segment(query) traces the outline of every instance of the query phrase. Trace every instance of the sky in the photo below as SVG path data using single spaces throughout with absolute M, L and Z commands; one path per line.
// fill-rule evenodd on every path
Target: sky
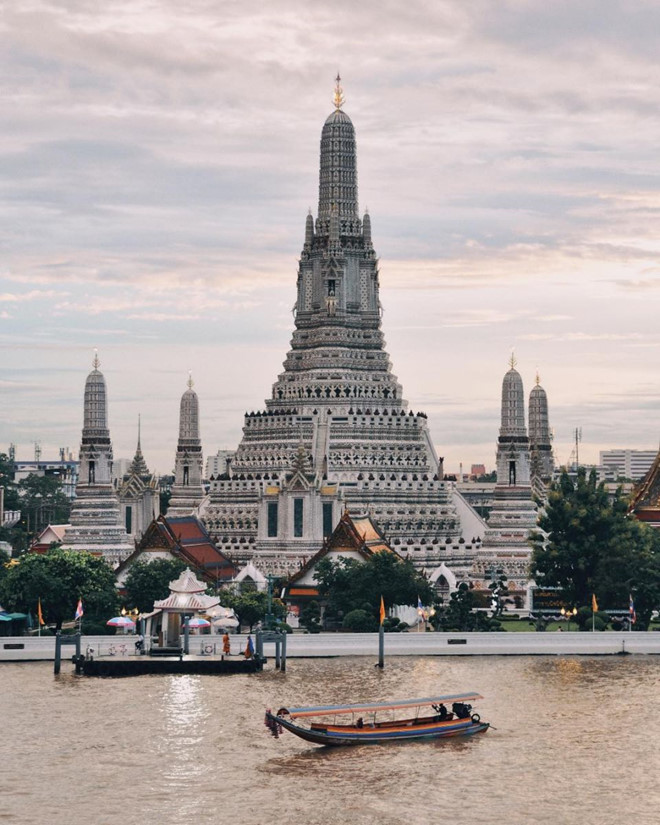
M 143 452 L 151 469 L 164 474 L 173 468 L 180 398 L 191 369 L 200 401 L 204 454 L 237 447 L 245 411 L 262 409 L 290 345 L 297 266 L 308 208 L 317 209 L 320 131 L 332 107 L 333 81 L 339 69 L 357 139 L 360 209 L 369 208 L 380 271 L 384 331 L 394 370 L 413 409 L 427 412 L 434 442 L 448 472 L 480 462 L 494 468 L 501 385 L 513 349 L 527 393 L 538 375 L 548 394 L 556 460 L 570 460 L 575 429 L 581 427 L 580 461 L 598 461 L 598 450 L 619 447 L 656 449 L 660 436 L 660 265 L 658 148 L 660 133 L 659 3 L 610 0 L 424 0 L 344 2 L 159 0 L 23 0 L 0 5 L 0 452 L 14 442 L 19 459 L 31 459 L 38 440 L 44 458 L 79 449 L 84 381 L 97 347 L 109 394 L 109 420 L 115 458 L 133 456 L 141 414 Z

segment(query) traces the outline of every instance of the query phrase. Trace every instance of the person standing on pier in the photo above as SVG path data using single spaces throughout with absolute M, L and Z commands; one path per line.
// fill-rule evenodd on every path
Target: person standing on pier
M 230 647 L 230 640 L 228 632 L 225 631 L 222 639 L 223 647 L 223 655 L 230 655 L 231 652 Z

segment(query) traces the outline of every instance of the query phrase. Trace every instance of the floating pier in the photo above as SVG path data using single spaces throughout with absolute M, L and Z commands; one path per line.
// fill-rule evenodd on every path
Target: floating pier
M 108 677 L 120 677 L 159 674 L 187 674 L 224 675 L 254 673 L 262 671 L 265 660 L 257 657 L 245 659 L 239 657 L 231 658 L 213 658 L 206 656 L 181 656 L 173 657 L 140 655 L 142 656 L 118 657 L 84 658 L 76 664 L 76 672 L 87 676 Z
M 133 651 L 134 646 L 119 642 L 107 645 L 107 654 L 101 654 L 103 648 L 98 643 L 95 649 L 88 646 L 85 655 L 81 655 L 80 636 L 71 637 L 71 642 L 76 644 L 76 653 L 72 658 L 76 673 L 80 675 L 103 677 L 118 677 L 160 674 L 184 674 L 229 675 L 261 672 L 268 660 L 264 654 L 264 643 L 275 643 L 275 668 L 285 673 L 286 667 L 286 634 L 277 632 L 256 631 L 256 647 L 252 656 L 217 654 L 216 645 L 206 638 L 200 639 L 199 654 L 189 653 L 190 639 L 186 636 L 181 647 L 152 647 L 147 651 Z M 56 673 L 59 673 L 60 645 L 56 651 Z

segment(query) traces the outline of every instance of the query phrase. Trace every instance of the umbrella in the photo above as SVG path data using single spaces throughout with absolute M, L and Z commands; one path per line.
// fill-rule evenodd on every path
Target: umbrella
M 130 628 L 135 628 L 135 623 L 130 618 L 123 616 L 119 616 L 110 619 L 105 623 L 109 626 L 115 627 Z
M 237 619 L 232 614 L 227 616 L 222 616 L 212 620 L 213 626 L 217 628 L 236 628 L 239 623 Z
M 192 618 L 187 621 L 188 627 L 193 628 L 202 628 L 209 627 L 211 623 L 207 620 L 202 618 Z

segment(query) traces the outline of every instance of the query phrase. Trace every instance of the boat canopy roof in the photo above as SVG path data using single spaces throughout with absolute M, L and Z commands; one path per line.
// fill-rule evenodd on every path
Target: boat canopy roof
M 373 713 L 381 711 L 427 706 L 448 702 L 461 702 L 478 700 L 483 698 L 480 694 L 473 692 L 464 693 L 378 703 L 368 703 L 340 705 L 315 706 L 292 708 L 281 708 L 276 715 L 281 715 L 285 712 L 294 718 L 351 713 Z

